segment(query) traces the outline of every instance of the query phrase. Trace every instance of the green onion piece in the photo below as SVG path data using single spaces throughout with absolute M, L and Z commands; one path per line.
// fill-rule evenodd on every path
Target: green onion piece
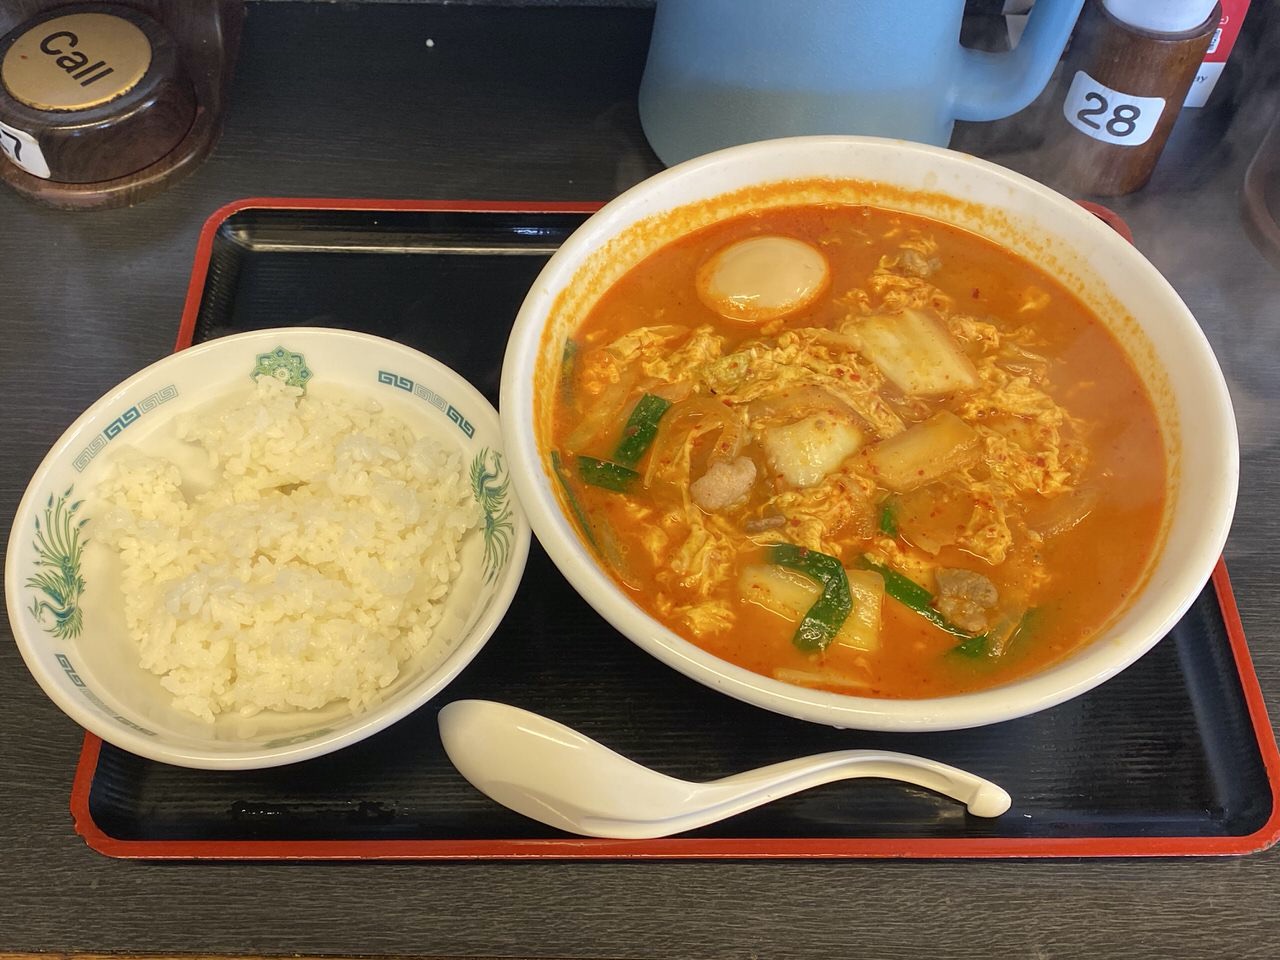
M 879 521 L 879 529 L 888 536 L 897 537 L 899 532 L 897 517 L 897 503 L 895 498 L 891 497 L 886 499 L 882 505 Z
M 1022 639 L 1040 629 L 1043 625 L 1043 620 L 1045 616 L 1045 610 L 1038 607 L 1030 607 L 1023 615 L 1019 622 L 1018 626 L 1006 647 L 1011 646 L 1014 641 Z
M 933 593 L 902 574 L 882 564 L 877 563 L 865 555 L 858 560 L 860 566 L 878 573 L 884 578 L 886 593 L 929 621 L 945 632 L 966 640 L 979 639 L 951 623 L 932 605 Z M 982 639 L 985 646 L 985 635 Z
M 1008 616 L 998 621 L 980 639 L 985 642 L 981 645 L 976 645 L 967 640 L 955 647 L 953 651 L 970 657 L 985 654 L 994 659 L 998 659 L 1008 654 L 1014 643 L 1024 638 L 1035 630 L 1042 616 L 1041 612 L 1036 608 L 1030 608 L 1015 617 Z
M 878 573 L 884 578 L 888 594 L 918 612 L 920 607 L 929 607 L 933 599 L 933 595 L 929 590 L 902 574 L 885 565 L 877 563 L 864 554 L 859 560 L 860 566 Z
M 579 455 L 577 459 L 578 474 L 583 481 L 592 485 L 617 492 L 626 492 L 639 477 L 638 473 L 628 467 L 619 464 Z
M 553 450 L 550 455 L 553 471 L 562 488 L 567 502 L 583 534 L 592 546 L 598 550 L 599 546 L 594 536 L 585 512 L 572 488 L 559 452 Z
M 766 553 L 768 561 L 800 572 L 822 586 L 822 594 L 805 615 L 793 636 L 793 644 L 803 651 L 822 651 L 832 642 L 852 611 L 852 598 L 846 574 L 841 563 L 834 557 L 786 543 L 771 546 Z
M 613 457 L 615 462 L 629 466 L 636 464 L 648 449 L 656 434 L 660 420 L 672 403 L 661 397 L 646 393 L 637 402 L 622 432 L 622 437 L 618 444 Z
M 977 658 L 987 653 L 988 645 L 988 639 L 986 635 L 978 635 L 969 637 L 952 648 L 952 652 L 970 658 Z
M 592 524 L 573 487 L 573 481 L 566 470 L 562 459 L 557 451 L 552 451 L 551 458 L 554 471 L 565 494 L 566 499 L 584 537 L 613 571 L 624 585 L 632 589 L 639 589 L 637 582 L 623 558 L 622 552 L 614 533 L 607 523 L 602 520 Z
M 559 384 L 562 400 L 567 401 L 571 400 L 573 395 L 573 377 L 576 365 L 576 360 L 579 349 L 578 344 L 573 339 L 567 339 L 564 346 L 559 374 Z

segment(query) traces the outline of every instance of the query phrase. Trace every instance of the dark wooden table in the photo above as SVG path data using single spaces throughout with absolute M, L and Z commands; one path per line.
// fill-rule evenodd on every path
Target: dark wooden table
M 4 623 L 0 641 L 0 951 L 425 954 L 455 956 L 634 957 L 1122 958 L 1280 956 L 1280 850 L 1240 859 L 1154 861 L 381 864 L 162 864 L 113 861 L 90 851 L 72 831 L 66 800 L 83 733 L 45 698 L 26 672 Z M 369 6 L 251 4 L 227 131 L 212 158 L 191 178 L 138 208 L 93 214 L 58 213 L 0 194 L 0 439 L 0 531 L 7 534 L 20 493 L 44 452 L 66 425 L 103 391 L 171 349 L 199 225 L 213 209 L 234 198 L 257 195 L 603 200 L 659 169 L 639 130 L 634 104 L 651 14 L 636 9 L 488 9 L 469 6 Z M 1256 252 L 1240 225 L 1238 191 L 1245 167 L 1278 105 L 1273 38 L 1270 57 L 1238 55 L 1209 108 L 1185 115 L 1149 189 L 1111 204 L 1129 219 L 1140 247 L 1179 289 L 1218 352 L 1235 399 L 1244 456 L 1239 510 L 1227 554 L 1258 671 L 1273 714 L 1280 717 L 1280 520 L 1280 433 L 1280 273 Z M 1052 160 L 1034 147 L 1033 112 L 1017 123 L 961 129 L 956 144 L 1031 173 L 1052 174 Z

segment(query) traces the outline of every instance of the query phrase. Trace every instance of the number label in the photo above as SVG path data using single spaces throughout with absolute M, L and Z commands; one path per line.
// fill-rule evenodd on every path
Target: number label
M 1074 127 L 1090 137 L 1108 143 L 1126 146 L 1139 146 L 1149 140 L 1163 112 L 1166 102 L 1164 98 L 1135 96 L 1115 90 L 1099 82 L 1083 71 L 1077 71 L 1064 103 L 1064 116 Z
M 35 176 L 45 179 L 50 178 L 50 170 L 37 142 L 33 137 L 21 130 L 0 122 L 0 152 L 21 169 Z

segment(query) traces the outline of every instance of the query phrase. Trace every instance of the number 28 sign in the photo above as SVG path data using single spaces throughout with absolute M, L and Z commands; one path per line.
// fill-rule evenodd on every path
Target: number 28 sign
M 1154 131 L 1166 105 L 1165 98 L 1136 96 L 1112 89 L 1096 80 L 1084 71 L 1077 71 L 1064 102 L 1064 115 L 1068 122 L 1083 133 L 1097 140 L 1123 146 L 1137 146 L 1147 142 Z

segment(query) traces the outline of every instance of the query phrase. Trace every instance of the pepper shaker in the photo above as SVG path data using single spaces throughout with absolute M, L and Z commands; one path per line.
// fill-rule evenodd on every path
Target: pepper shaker
M 1079 22 L 1063 76 L 1066 92 L 1062 100 L 1059 143 L 1065 184 L 1074 191 L 1103 196 L 1123 195 L 1144 187 L 1150 177 L 1219 22 L 1222 12 L 1217 0 L 1090 0 Z

